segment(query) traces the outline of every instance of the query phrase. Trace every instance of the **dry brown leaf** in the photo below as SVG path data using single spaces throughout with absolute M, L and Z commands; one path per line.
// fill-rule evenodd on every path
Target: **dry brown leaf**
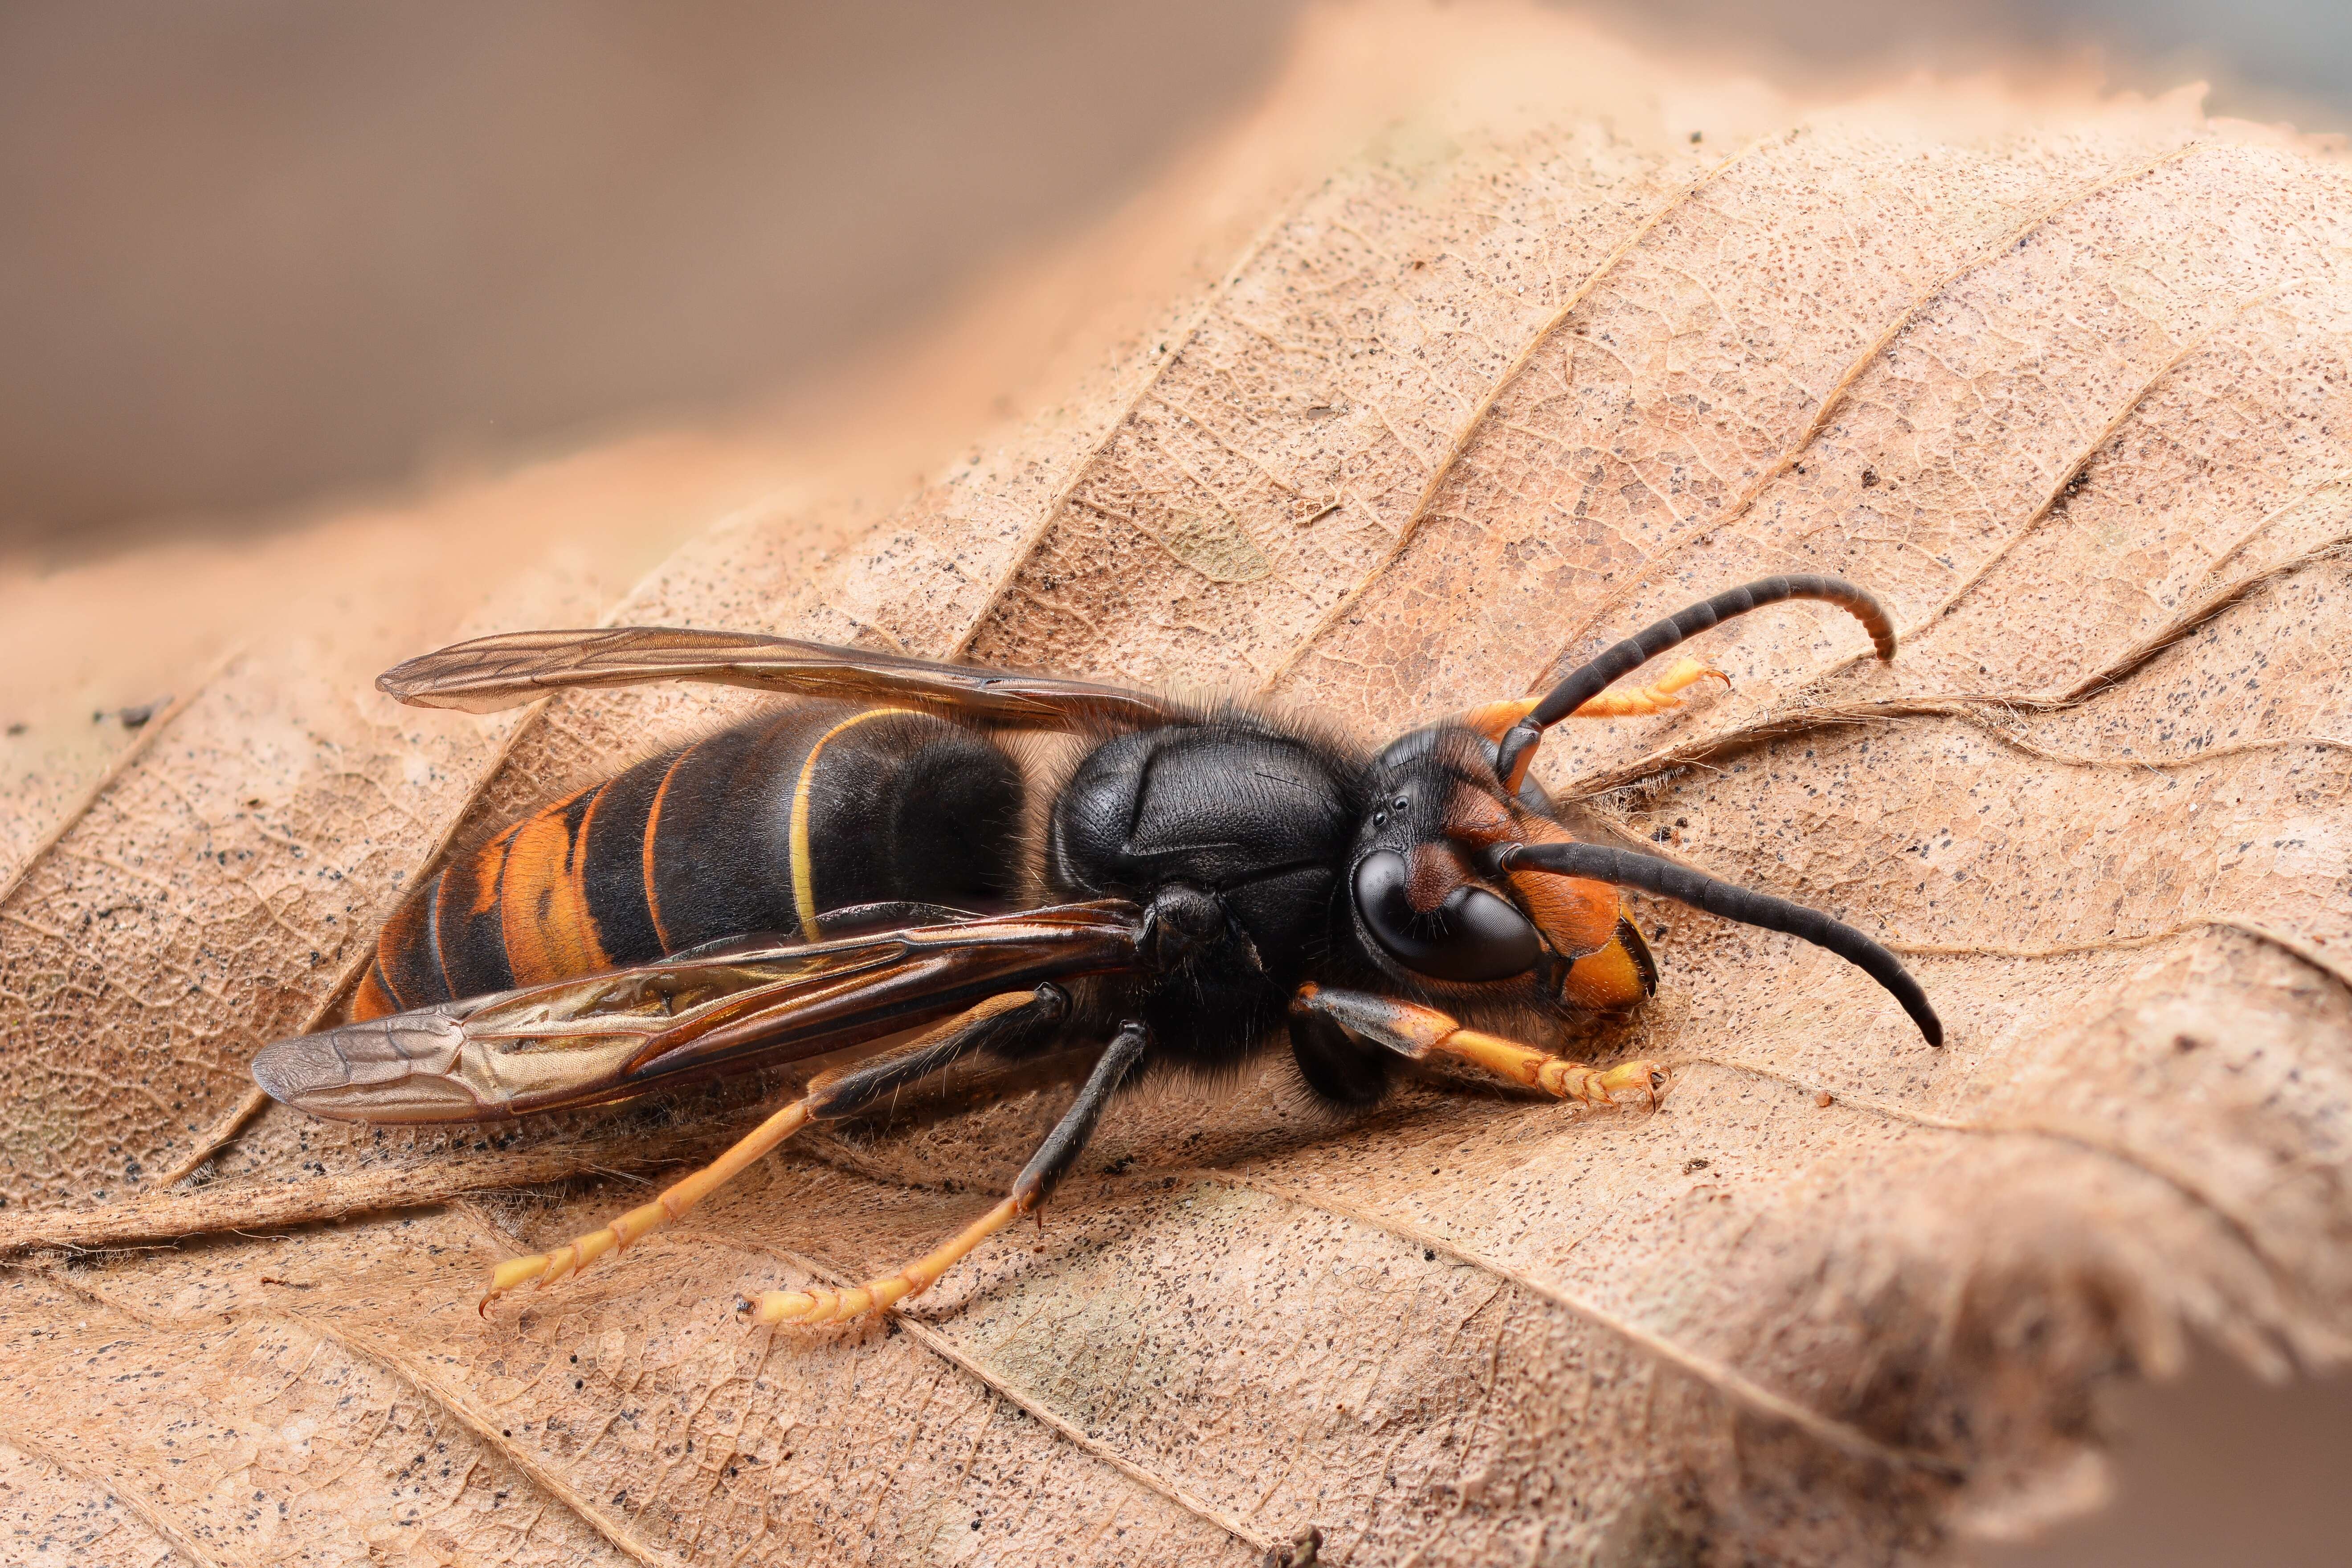
M 352 1131 L 268 1110 L 180 1189 L 156 1190 L 236 1119 L 251 1049 L 330 1005 L 387 904 L 440 842 L 702 724 L 737 700 L 662 691 L 568 697 L 496 721 L 394 710 L 366 692 L 376 641 L 257 649 L 203 689 L 0 902 L 6 1241 L 39 1251 L 6 1281 L 0 1463 L 14 1528 L 60 1561 L 278 1563 L 306 1552 L 411 1561 L 1256 1563 L 1313 1524 L 1333 1563 L 1888 1561 L 2085 1504 L 2097 1491 L 2089 1399 L 2099 1378 L 2172 1368 L 2194 1331 L 2273 1372 L 2341 1359 L 2352 1331 L 2352 174 L 2305 145 L 2169 101 L 2028 112 L 1921 93 L 1902 103 L 1819 113 L 1726 150 L 1564 117 L 1532 129 L 1414 119 L 1281 211 L 1227 272 L 1100 378 L 834 552 L 772 512 L 713 530 L 616 613 L 1234 689 L 1379 733 L 1513 692 L 1681 601 L 1770 570 L 1838 571 L 1881 592 L 1906 635 L 1889 668 L 1836 616 L 1781 609 L 1709 637 L 1735 688 L 1664 718 L 1562 732 L 1541 765 L 1586 825 L 1882 931 L 1909 955 L 1951 1031 L 1935 1054 L 1866 982 L 1824 953 L 1665 904 L 1644 904 L 1667 976 L 1654 1005 L 1580 1045 L 1680 1063 L 1661 1110 L 1601 1116 L 1427 1083 L 1352 1126 L 1306 1115 L 1275 1076 L 1218 1099 L 1161 1094 L 1120 1110 L 1042 1233 L 1008 1237 L 895 1321 L 814 1334 L 742 1328 L 738 1292 L 866 1273 L 958 1226 L 1014 1168 L 1067 1088 L 1029 1088 L 982 1111 L 797 1141 L 674 1233 L 487 1321 L 471 1305 L 485 1266 L 634 1202 L 645 1172 L 718 1147 L 774 1085 L 738 1085 L 479 1135 Z

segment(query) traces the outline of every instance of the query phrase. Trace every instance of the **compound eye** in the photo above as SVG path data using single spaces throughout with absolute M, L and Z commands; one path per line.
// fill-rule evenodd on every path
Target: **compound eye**
M 1414 910 L 1408 897 L 1409 868 L 1403 855 L 1382 849 L 1363 858 L 1353 875 L 1353 894 L 1359 916 L 1382 949 L 1405 968 L 1433 979 L 1463 983 L 1501 980 L 1522 974 L 1533 968 L 1541 953 L 1535 928 L 1514 906 L 1487 890 L 1466 883 L 1454 889 L 1433 910 Z

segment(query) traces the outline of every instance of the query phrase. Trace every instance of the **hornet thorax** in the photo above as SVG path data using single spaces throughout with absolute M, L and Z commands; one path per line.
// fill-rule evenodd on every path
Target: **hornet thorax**
M 1248 719 L 1223 718 L 1120 735 L 1098 746 L 1081 762 L 1054 806 L 1047 846 L 1046 874 L 1065 896 L 1132 898 L 1149 910 L 1153 953 L 1160 966 L 1217 987 L 1244 984 L 1284 1002 L 1311 958 L 1327 945 L 1360 813 L 1354 762 Z

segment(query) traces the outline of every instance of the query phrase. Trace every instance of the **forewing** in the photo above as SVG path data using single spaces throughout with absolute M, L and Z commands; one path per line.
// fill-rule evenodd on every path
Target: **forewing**
M 518 632 L 474 639 L 405 661 L 379 678 L 378 688 L 405 703 L 482 712 L 510 707 L 560 689 L 616 687 L 669 680 L 696 680 L 861 702 L 891 701 L 949 710 L 979 722 L 1010 728 L 1070 728 L 1087 723 L 1155 723 L 1179 716 L 1177 707 L 1154 695 L 1087 681 L 994 670 L 758 634 L 657 627 Z
M 277 1042 L 257 1054 L 254 1079 L 274 1098 L 316 1116 L 377 1123 L 478 1121 L 626 1098 L 656 1087 L 824 1054 L 946 1017 L 987 996 L 1057 979 L 1124 969 L 1134 964 L 1139 910 L 1126 902 L 1106 900 L 617 971 L 428 1007 Z

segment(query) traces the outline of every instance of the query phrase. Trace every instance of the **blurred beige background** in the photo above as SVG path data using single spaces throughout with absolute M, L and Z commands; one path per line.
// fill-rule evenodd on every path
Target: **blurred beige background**
M 285 0 L 18 0 L 0 13 L 0 546 L 56 560 L 173 530 L 235 525 L 327 492 L 382 489 L 427 472 L 740 405 L 846 355 L 1040 237 L 1110 207 L 1264 89 L 1282 61 L 1299 0 L 1035 0 L 986 6 L 902 0 L 837 5 L 714 0 L 654 8 L 600 0 L 317 5 Z M 1917 68 L 2027 80 L 2092 73 L 2142 89 L 2207 77 L 2217 110 L 2322 128 L 2352 122 L 2352 11 L 2336 0 L 1601 0 L 1580 8 L 1635 44 L 1801 89 L 1846 92 Z
M 1306 169 L 1248 163 L 1253 112 L 1298 55 L 1295 31 L 1333 13 L 1285 0 L 1050 0 L 983 7 L 929 0 L 647 6 L 586 0 L 316 5 L 284 0 L 15 3 L 0 19 L 0 874 L 137 734 L 120 712 L 184 693 L 257 616 L 364 614 L 372 595 L 439 595 L 459 614 L 476 581 L 537 572 L 585 616 L 715 514 L 802 486 L 814 514 L 886 504 L 986 425 L 1033 405 L 1143 310 L 1213 266 L 1248 204 L 1216 192 L 1272 190 Z M 2216 110 L 2335 131 L 2352 123 L 2352 9 L 2336 1 L 1821 1 L 1607 0 L 1580 9 L 1601 36 L 1706 72 L 1721 92 L 1797 98 L 1866 89 L 1911 69 L 2154 90 L 2206 77 Z M 2032 1546 L 1983 1550 L 1991 1564 L 2336 1563 L 2351 1533 L 2352 1388 L 2264 1389 L 2210 1357 L 2178 1385 L 2127 1393 L 2111 1412 L 2122 1460 L 2116 1508 Z M 1370 124 L 1377 84 L 1326 90 L 1333 153 Z M 1359 79 L 1379 62 L 1334 57 Z
M 1160 6 L 1050 0 L 1007 7 L 882 0 L 850 5 L 710 3 L 656 7 L 575 0 L 317 6 L 270 0 L 18 5 L 0 16 L 0 539 L 89 549 L 160 519 L 233 516 L 332 489 L 394 483 L 425 467 L 709 408 L 772 388 L 814 359 L 840 354 L 1042 229 L 1110 201 L 1263 84 L 1281 56 L 1289 8 L 1244 0 Z

